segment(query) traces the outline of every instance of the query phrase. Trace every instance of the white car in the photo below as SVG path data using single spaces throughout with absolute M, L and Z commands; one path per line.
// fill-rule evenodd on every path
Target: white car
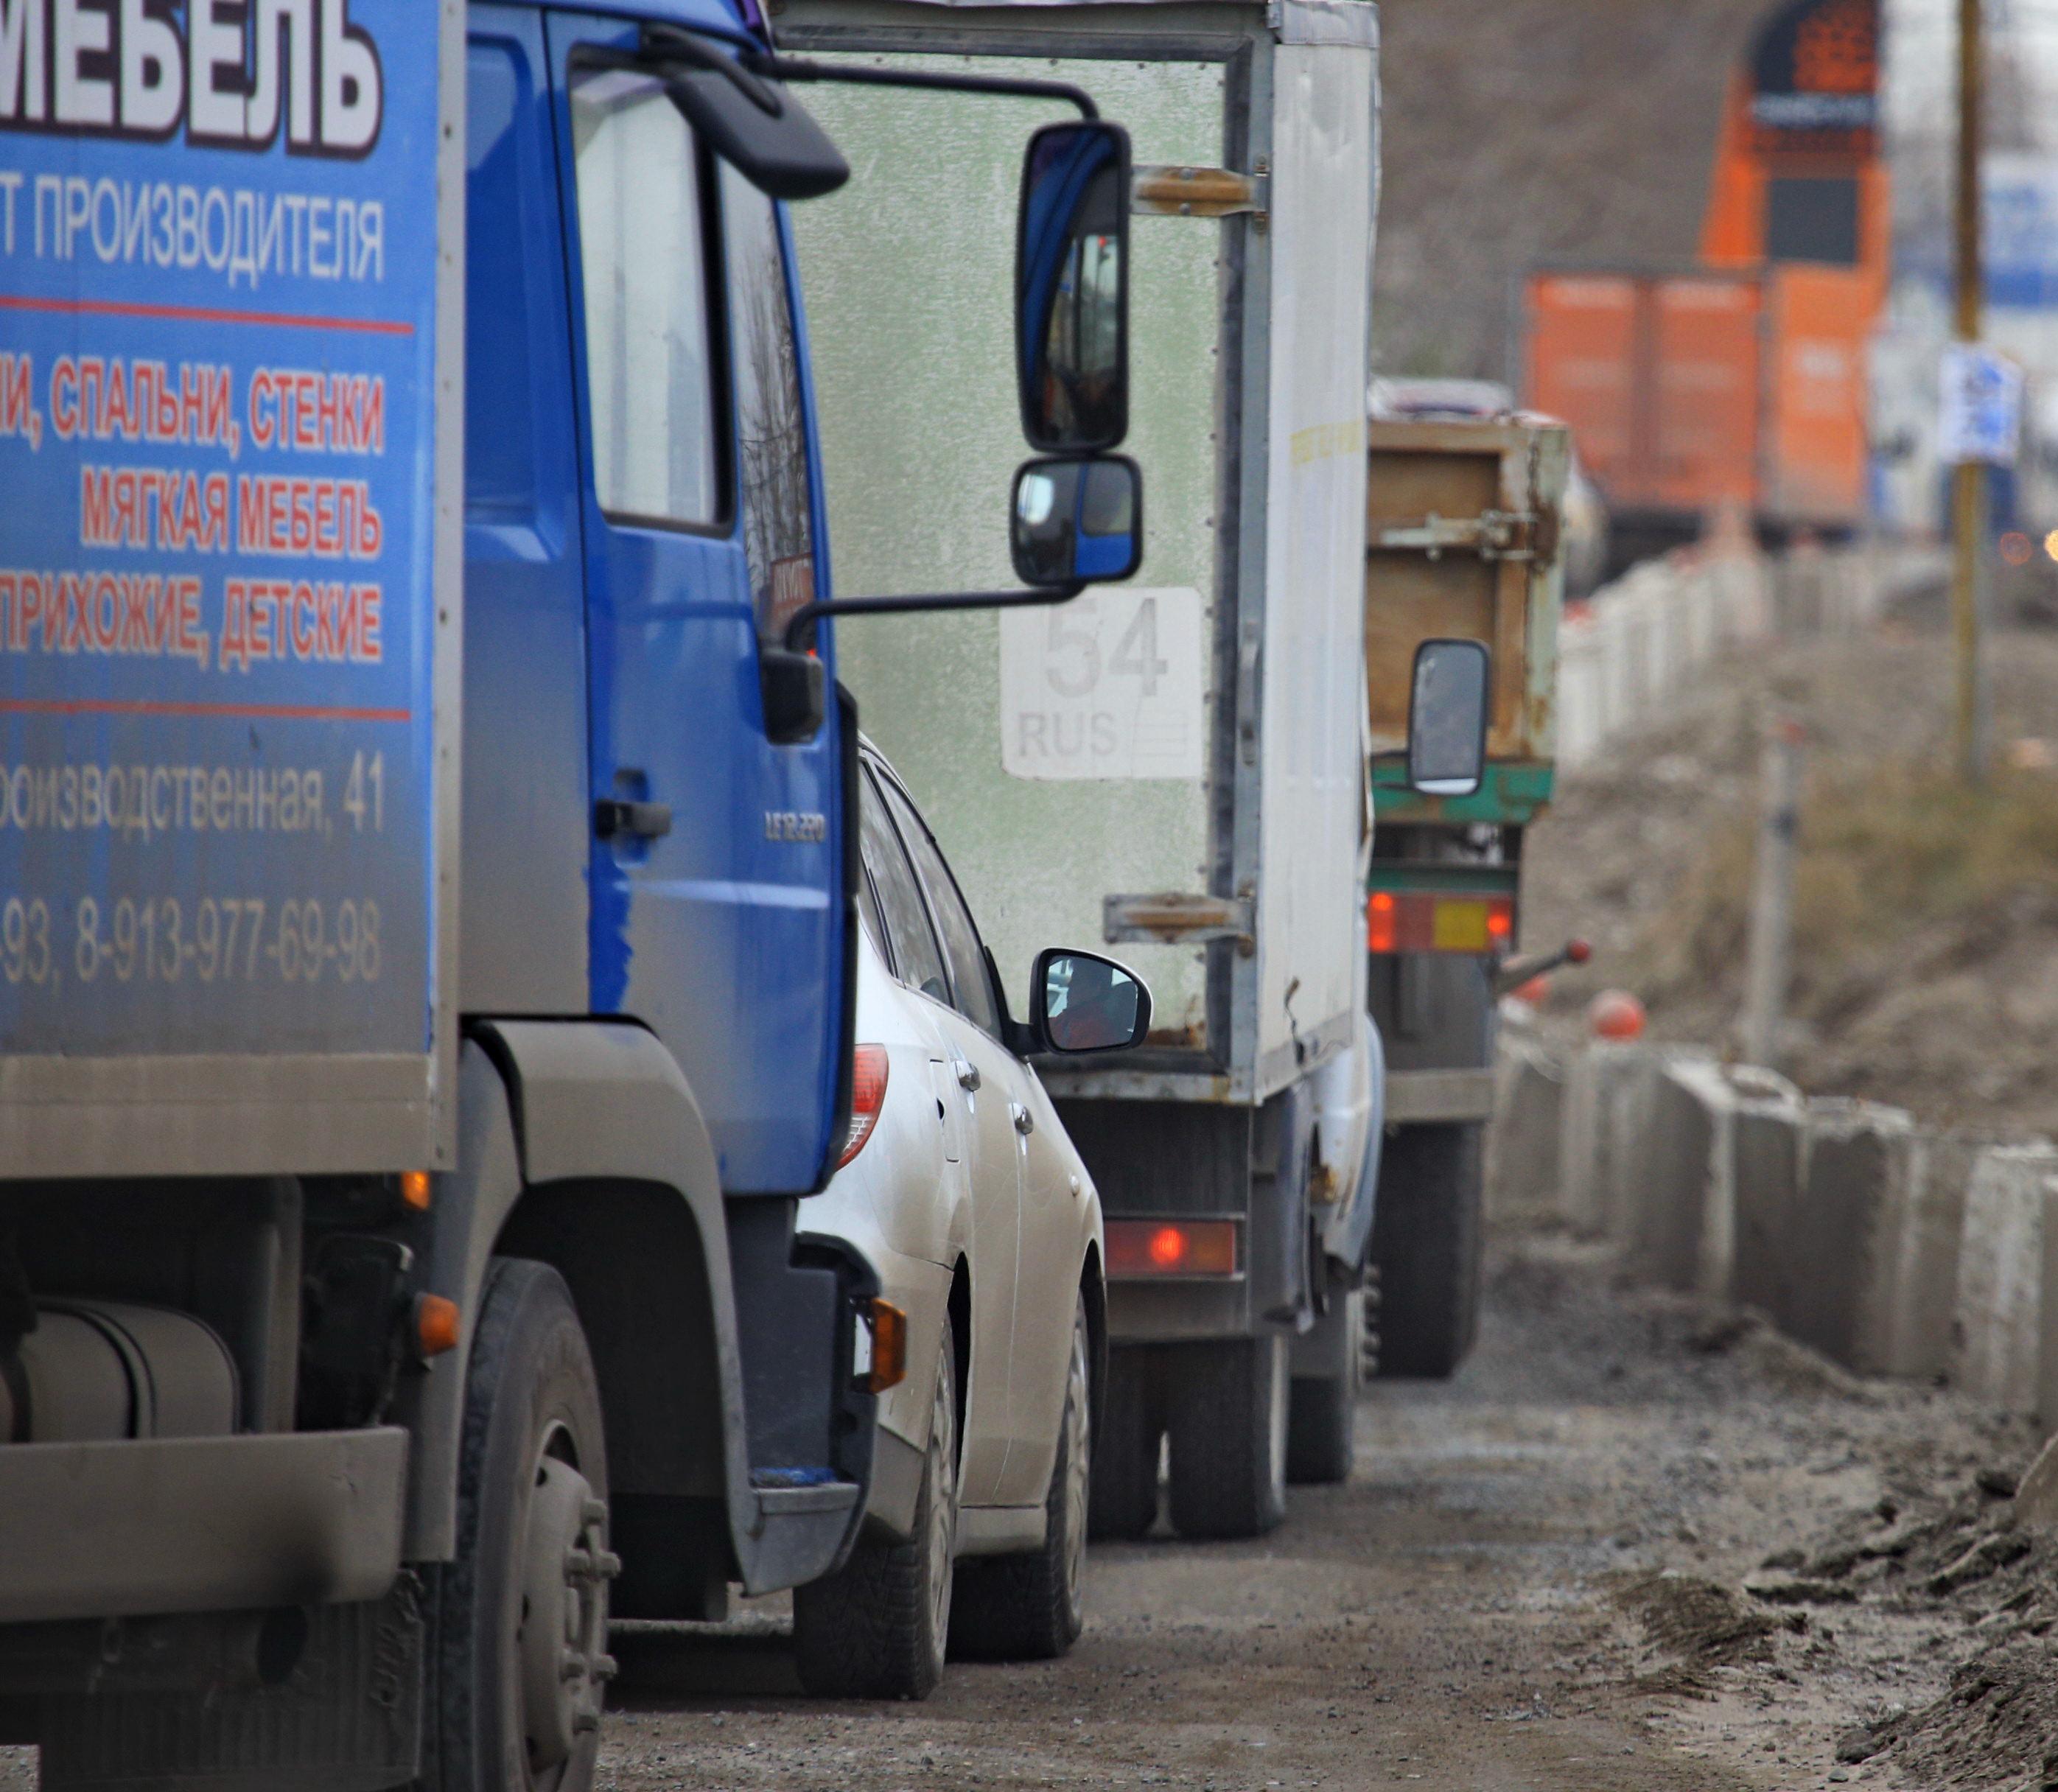
M 1026 1055 L 1035 1052 L 1120 1050 L 1143 1040 L 1150 999 L 1140 978 L 1098 954 L 1050 952 L 1039 957 L 1027 1023 L 1011 1020 L 991 956 L 936 842 L 896 776 L 868 745 L 861 755 L 861 915 L 853 1120 L 840 1166 L 826 1190 L 803 1206 L 803 1229 L 844 1238 L 864 1253 L 880 1275 L 883 1298 L 907 1315 L 904 1379 L 881 1395 L 865 1528 L 844 1568 L 794 1592 L 796 1650 L 803 1684 L 819 1695 L 921 1698 L 936 1684 L 948 1651 L 996 1659 L 1061 1655 L 1080 1633 L 1093 1415 L 1105 1353 L 1102 1222 L 1098 1194 Z

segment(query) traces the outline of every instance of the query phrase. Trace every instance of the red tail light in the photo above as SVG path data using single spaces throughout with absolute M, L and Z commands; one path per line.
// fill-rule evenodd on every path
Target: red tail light
M 882 1110 L 888 1082 L 889 1061 L 885 1047 L 875 1044 L 857 1045 L 854 1053 L 852 1111 L 848 1133 L 836 1166 L 840 1169 L 851 1162 L 864 1147 L 875 1128 Z
M 1108 1275 L 1128 1279 L 1174 1277 L 1230 1277 L 1238 1273 L 1238 1222 L 1230 1220 L 1110 1220 L 1106 1224 Z
M 1513 944 L 1516 916 L 1514 900 L 1505 896 L 1440 892 L 1376 890 L 1369 894 L 1367 908 L 1367 944 L 1373 954 L 1433 952 L 1495 956 L 1505 952 Z

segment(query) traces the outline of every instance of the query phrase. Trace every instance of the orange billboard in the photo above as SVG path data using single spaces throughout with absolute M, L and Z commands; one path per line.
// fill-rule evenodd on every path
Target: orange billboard
M 1869 276 L 1862 271 L 1795 264 L 1771 269 L 1766 281 L 1776 363 L 1766 423 L 1766 509 L 1791 522 L 1837 525 L 1856 517 L 1865 502 L 1869 454 L 1867 347 L 1872 319 Z
M 1654 438 L 1647 502 L 1665 510 L 1702 511 L 1723 504 L 1754 505 L 1758 492 L 1761 304 L 1756 281 L 1713 276 L 1663 279 L 1648 283 L 1644 297 L 1652 315 L 1649 329 Z
M 1581 458 L 1591 475 L 1609 492 L 1632 487 L 1639 476 L 1641 455 L 1637 423 L 1639 312 L 1639 283 L 1631 277 L 1544 275 L 1533 279 L 1529 288 L 1528 360 L 1531 407 L 1573 423 Z

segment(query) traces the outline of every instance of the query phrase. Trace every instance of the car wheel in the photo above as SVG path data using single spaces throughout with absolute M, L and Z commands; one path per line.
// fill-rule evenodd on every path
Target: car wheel
M 1091 1343 L 1083 1296 L 1076 1298 L 1058 1448 L 1046 1500 L 1046 1532 L 1043 1546 L 1031 1553 L 967 1561 L 959 1573 L 952 1617 L 953 1654 L 987 1659 L 1050 1659 L 1065 1655 L 1082 1632 L 1084 1612 L 1084 1583 L 1093 1459 L 1089 1368 Z
M 1327 1307 L 1313 1332 L 1294 1346 L 1294 1366 L 1310 1370 L 1292 1378 L 1287 1437 L 1287 1480 L 1296 1484 L 1336 1484 L 1349 1480 L 1353 1464 L 1354 1416 L 1363 1368 L 1365 1302 L 1363 1290 L 1333 1261 L 1323 1266 L 1329 1285 Z
M 794 1636 L 798 1671 L 805 1690 L 819 1697 L 924 1699 L 942 1676 L 952 1599 L 957 1516 L 957 1441 L 956 1364 L 953 1327 L 946 1317 L 940 1345 L 929 1437 L 912 1536 L 904 1542 L 862 1536 L 841 1570 L 794 1591 Z
M 541 1263 L 507 1258 L 494 1262 L 483 1293 L 469 1362 L 459 1468 L 458 1556 L 438 1579 L 434 1664 L 439 1694 L 428 1720 L 431 1769 L 420 1785 L 442 1792 L 582 1792 L 593 1778 L 606 1683 L 614 1668 L 606 1651 L 609 1582 L 620 1565 L 606 1548 L 607 1476 L 596 1376 L 570 1292 L 555 1270 Z

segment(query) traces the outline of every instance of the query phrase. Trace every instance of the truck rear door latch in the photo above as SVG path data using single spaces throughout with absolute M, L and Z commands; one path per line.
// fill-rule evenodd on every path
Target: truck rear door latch
M 1424 519 L 1375 527 L 1369 545 L 1376 550 L 1421 551 L 1433 562 L 1447 552 L 1474 553 L 1488 560 L 1526 560 L 1536 557 L 1540 544 L 1539 519 L 1532 513 L 1488 510 L 1472 517 L 1447 518 L 1432 512 Z
M 1250 956 L 1256 950 L 1254 902 L 1250 899 L 1171 893 L 1106 896 L 1104 900 L 1104 940 L 1109 944 L 1152 942 L 1176 944 L 1198 944 L 1215 940 L 1232 940 L 1243 956 Z
M 602 798 L 594 805 L 594 832 L 604 841 L 618 837 L 659 838 L 669 834 L 672 825 L 671 809 L 667 805 L 615 798 Z

